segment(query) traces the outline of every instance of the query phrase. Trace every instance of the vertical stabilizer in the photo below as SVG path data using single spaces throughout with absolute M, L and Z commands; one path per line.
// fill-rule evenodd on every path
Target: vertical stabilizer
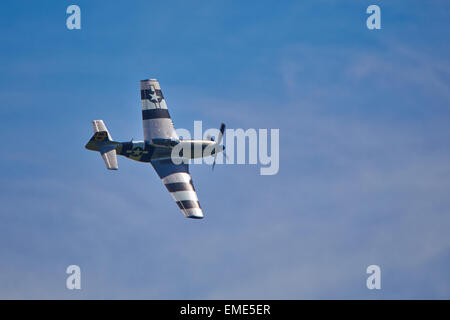
M 104 123 L 103 120 L 93 120 L 94 135 L 89 142 L 86 147 L 88 149 L 100 152 L 100 153 L 108 170 L 118 170 L 118 164 L 116 150 L 117 143 L 113 141 L 111 136 Z

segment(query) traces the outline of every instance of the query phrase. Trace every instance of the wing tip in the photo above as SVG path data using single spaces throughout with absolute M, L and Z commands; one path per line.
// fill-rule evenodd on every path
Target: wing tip
M 204 218 L 204 216 L 197 216 L 191 215 L 193 216 L 186 216 L 187 218 L 199 220 Z
M 203 211 L 199 208 L 193 208 L 189 209 L 182 209 L 182 211 L 185 215 L 186 218 L 195 219 L 202 219 L 204 218 Z

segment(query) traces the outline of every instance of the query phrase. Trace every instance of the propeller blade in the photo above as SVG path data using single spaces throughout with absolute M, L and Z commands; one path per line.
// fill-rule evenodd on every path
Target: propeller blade
M 224 130 L 225 132 L 225 127 L 226 127 L 224 123 L 221 123 L 220 130 L 219 128 L 220 133 L 218 137 L 218 139 L 216 145 L 216 151 L 214 157 L 214 161 L 212 166 L 212 170 L 214 170 L 214 169 L 216 162 L 218 152 L 218 148 L 217 148 L 220 144 L 223 138 Z M 213 141 L 215 140 L 210 139 Z
M 225 148 L 223 151 L 223 155 L 224 154 L 227 161 L 229 160 L 229 158 L 225 151 Z
M 220 144 L 222 140 L 225 129 L 225 125 L 223 122 L 220 127 L 220 133 L 218 139 L 217 144 Z

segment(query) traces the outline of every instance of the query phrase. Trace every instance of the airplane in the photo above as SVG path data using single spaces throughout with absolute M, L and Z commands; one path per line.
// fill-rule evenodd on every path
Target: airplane
M 151 164 L 173 198 L 181 211 L 187 218 L 200 219 L 204 217 L 191 177 L 187 160 L 214 155 L 213 170 L 218 152 L 224 152 L 225 148 L 221 143 L 226 124 L 221 124 L 217 141 L 212 138 L 208 140 L 184 140 L 179 138 L 175 130 L 158 80 L 154 79 L 140 80 L 144 141 L 117 142 L 113 140 L 103 120 L 93 120 L 94 135 L 85 146 L 86 150 L 99 151 L 108 170 L 118 170 L 117 154 L 133 160 Z M 171 156 L 174 147 L 179 148 L 180 152 L 176 152 L 176 157 Z M 176 163 L 175 159 L 184 160 Z

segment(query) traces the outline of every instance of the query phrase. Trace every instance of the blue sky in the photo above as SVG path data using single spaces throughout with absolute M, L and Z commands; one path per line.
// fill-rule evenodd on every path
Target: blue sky
M 449 103 L 450 99 L 450 51 L 448 40 L 450 6 L 447 1 L 203 1 L 38 1 L 2 1 L 0 5 L 0 107 L 2 144 L 0 186 L 0 298 L 62 298 L 213 299 L 218 298 L 329 299 L 450 298 L 450 197 Z M 260 176 L 258 165 L 221 165 L 212 173 L 209 165 L 193 166 L 191 171 L 206 218 L 199 222 L 184 218 L 149 165 L 119 158 L 119 172 L 108 172 L 98 154 L 83 149 L 92 134 L 91 119 L 103 119 L 116 140 L 142 139 L 139 80 L 151 77 L 159 79 L 176 127 L 192 129 L 194 120 L 203 120 L 204 128 L 218 127 L 224 121 L 231 128 L 280 128 L 280 172 L 273 176 Z M 67 265 L 78 264 L 82 272 L 82 291 L 69 291 L 65 287 Z M 366 9 L 371 3 L 381 6 L 382 30 L 370 31 L 365 27 Z M 66 30 L 66 9 L 71 3 L 81 6 L 82 30 Z M 375 263 L 382 269 L 382 290 L 366 289 L 366 268 Z

